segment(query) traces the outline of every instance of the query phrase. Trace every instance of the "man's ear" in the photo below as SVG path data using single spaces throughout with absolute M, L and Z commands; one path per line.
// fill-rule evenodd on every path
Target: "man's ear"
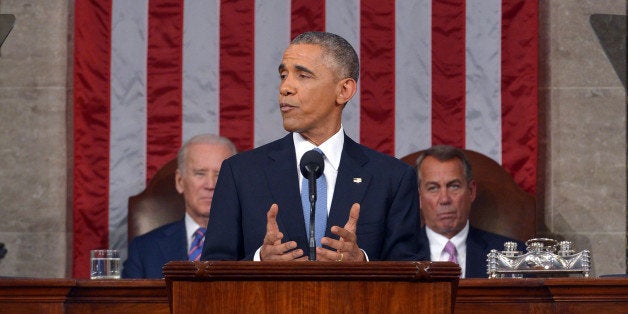
M 471 202 L 473 202 L 475 199 L 477 195 L 477 182 L 473 179 L 468 182 L 468 187 L 470 191 L 471 198 Z
M 357 91 L 357 83 L 354 79 L 350 78 L 345 78 L 339 82 L 339 91 L 337 95 L 337 103 L 343 105 L 347 103 L 354 96 Z
M 183 180 L 182 175 L 179 169 L 176 169 L 175 176 L 175 186 L 178 193 L 181 194 L 183 193 Z

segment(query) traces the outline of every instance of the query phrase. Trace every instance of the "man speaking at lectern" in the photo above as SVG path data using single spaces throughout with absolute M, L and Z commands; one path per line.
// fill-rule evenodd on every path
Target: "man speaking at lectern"
M 215 191 L 220 197 L 213 200 L 201 260 L 247 260 L 282 261 L 315 259 L 321 261 L 418 260 L 420 221 L 418 207 L 418 187 L 415 170 L 401 161 L 358 144 L 344 134 L 341 122 L 343 108 L 356 93 L 359 73 L 359 61 L 356 52 L 344 38 L 334 34 L 323 32 L 307 32 L 296 37 L 285 50 L 278 69 L 280 78 L 278 102 L 282 116 L 284 129 L 290 132 L 287 136 L 255 149 L 238 154 L 223 162 Z M 317 230 L 315 254 L 310 254 L 310 205 L 307 193 L 310 180 L 305 180 L 299 166 L 303 156 L 313 154 L 312 150 L 322 155 L 324 167 L 317 184 L 315 213 L 327 213 L 327 217 L 313 225 Z

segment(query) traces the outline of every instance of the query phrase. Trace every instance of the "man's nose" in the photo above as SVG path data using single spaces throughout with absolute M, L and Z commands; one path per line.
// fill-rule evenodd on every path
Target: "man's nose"
M 292 85 L 290 77 L 286 77 L 281 83 L 279 87 L 279 89 L 280 95 L 285 96 L 291 95 L 294 94 L 294 86 Z
M 210 189 L 214 189 L 216 185 L 217 181 L 217 176 L 211 175 L 209 175 L 205 181 L 205 185 L 204 183 L 205 188 Z
M 441 189 L 439 193 L 439 203 L 442 204 L 446 204 L 450 203 L 452 199 L 451 198 L 450 192 L 445 188 L 446 189 Z

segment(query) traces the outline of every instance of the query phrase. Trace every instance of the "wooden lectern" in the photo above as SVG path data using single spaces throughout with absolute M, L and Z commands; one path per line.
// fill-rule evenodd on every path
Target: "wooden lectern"
M 175 261 L 166 264 L 163 269 L 167 287 L 171 313 L 380 313 L 452 313 L 460 272 L 459 265 L 449 262 L 264 262 L 240 261 L 203 261 L 199 262 Z

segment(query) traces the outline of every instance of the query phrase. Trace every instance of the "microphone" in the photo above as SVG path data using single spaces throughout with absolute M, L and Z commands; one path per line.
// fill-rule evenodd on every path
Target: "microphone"
M 323 155 L 319 152 L 315 150 L 310 150 L 303 155 L 300 162 L 300 170 L 303 176 L 308 179 L 310 208 L 311 208 L 310 215 L 309 242 L 309 260 L 313 261 L 316 260 L 315 222 L 315 206 L 317 197 L 316 180 L 323 174 L 324 168 L 324 164 Z

